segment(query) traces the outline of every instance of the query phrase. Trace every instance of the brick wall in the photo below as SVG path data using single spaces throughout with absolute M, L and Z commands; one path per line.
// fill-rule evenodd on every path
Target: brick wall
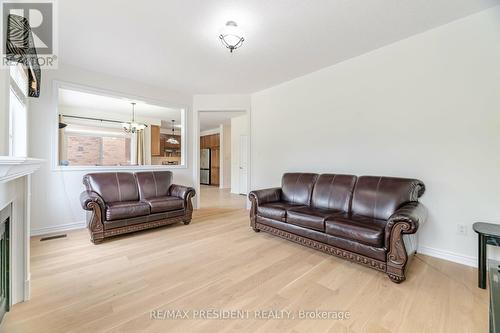
M 67 144 L 67 159 L 70 165 L 82 165 L 87 166 L 98 165 L 100 160 L 100 153 L 101 139 L 100 137 L 80 136 L 66 136 Z
M 105 165 L 111 165 L 130 164 L 130 139 L 123 138 L 103 137 L 79 136 L 73 136 L 69 135 L 66 137 L 67 143 L 67 157 L 69 165 L 82 166 Z M 102 161 L 101 158 L 101 148 L 102 150 Z
M 103 148 L 102 165 L 109 165 L 130 164 L 130 139 L 121 138 L 106 137 L 102 138 Z

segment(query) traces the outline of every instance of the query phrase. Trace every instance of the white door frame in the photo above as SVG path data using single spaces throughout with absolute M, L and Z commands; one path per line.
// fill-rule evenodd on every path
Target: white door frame
M 220 152 L 219 153 L 219 188 L 222 189 L 226 186 L 224 179 L 224 174 L 225 170 L 224 166 L 225 162 L 224 157 L 227 147 L 225 147 L 224 141 L 227 134 L 227 133 L 224 132 L 224 125 L 220 123 L 219 128 Z
M 192 142 L 193 154 L 193 174 L 194 186 L 198 195 L 195 196 L 194 208 L 197 209 L 200 207 L 200 170 L 199 152 L 200 148 L 200 112 L 244 112 L 247 119 L 248 142 L 247 159 L 248 166 L 247 169 L 247 179 L 248 189 L 251 190 L 251 118 L 251 109 L 227 109 L 219 108 L 217 109 L 209 109 L 193 110 L 193 138 Z M 247 208 L 251 207 L 247 199 Z
M 238 194 L 243 194 L 242 191 L 242 179 L 245 183 L 245 187 L 244 185 L 245 192 L 243 193 L 248 194 L 249 190 L 248 184 L 248 159 L 246 162 L 245 169 L 245 174 L 247 177 L 242 177 L 242 157 L 248 158 L 249 141 L 249 137 L 246 133 L 245 135 L 241 134 L 238 141 L 239 147 L 239 156 L 238 183 Z M 245 154 L 241 154 L 242 148 L 243 146 L 244 148 L 247 153 Z M 244 137 L 244 141 L 242 145 L 242 140 Z

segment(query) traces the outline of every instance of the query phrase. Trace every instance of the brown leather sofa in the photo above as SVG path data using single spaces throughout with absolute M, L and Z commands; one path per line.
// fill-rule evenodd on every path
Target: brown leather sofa
M 128 173 L 124 172 L 94 173 L 88 174 L 83 177 L 83 183 L 86 189 L 80 196 L 81 205 L 87 212 L 87 226 L 91 235 L 91 240 L 94 244 L 102 242 L 104 238 L 126 233 L 182 222 L 187 225 L 191 222 L 193 208 L 191 200 L 195 193 L 194 188 L 172 184 L 172 173 L 168 171 L 153 171 L 149 172 Z
M 282 176 L 282 187 L 253 191 L 248 195 L 252 203 L 250 214 L 251 226 L 257 232 L 261 230 L 303 245 L 386 272 L 393 282 L 400 283 L 406 279 L 405 273 L 409 260 L 416 250 L 416 233 L 420 225 L 425 222 L 427 215 L 425 207 L 417 201 L 426 189 L 421 181 L 414 179 L 366 176 L 359 177 L 347 175 L 300 173 L 287 173 Z

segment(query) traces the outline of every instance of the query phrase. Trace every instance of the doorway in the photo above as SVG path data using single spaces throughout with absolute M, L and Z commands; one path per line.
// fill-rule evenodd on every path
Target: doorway
M 198 130 L 196 135 L 198 146 L 194 165 L 196 173 L 195 177 L 199 195 L 197 199 L 198 207 L 205 207 L 216 198 L 222 198 L 226 201 L 239 202 L 242 209 L 246 204 L 246 197 L 249 187 L 249 138 L 249 121 L 248 113 L 242 110 L 226 111 L 196 111 L 195 123 Z
M 221 167 L 220 169 L 221 159 L 220 152 L 222 144 L 220 138 L 221 137 L 222 129 L 210 129 L 212 130 L 201 132 L 200 135 L 200 184 L 211 186 L 219 186 L 224 187 L 221 181 Z

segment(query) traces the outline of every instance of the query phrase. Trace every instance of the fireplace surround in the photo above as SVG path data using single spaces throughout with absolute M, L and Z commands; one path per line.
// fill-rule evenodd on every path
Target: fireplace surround
M 11 203 L 0 211 L 0 322 L 7 311 L 8 312 L 10 308 L 10 301 L 11 287 L 10 278 L 11 264 L 10 255 L 11 251 L 10 246 L 10 236 L 11 230 L 10 230 L 12 206 Z
M 2 251 L 1 266 L 9 263 L 6 277 L 0 280 L 0 285 L 5 287 L 5 303 L 7 309 L 17 303 L 29 300 L 30 296 L 30 267 L 29 263 L 30 253 L 31 179 L 31 174 L 38 170 L 44 161 L 39 159 L 4 156 L 0 156 L 0 222 L 8 221 L 6 225 L 0 226 L 0 230 L 8 232 L 0 232 L 0 245 L 6 247 L 8 242 L 8 250 Z M 1 297 L 0 304 L 4 301 Z

